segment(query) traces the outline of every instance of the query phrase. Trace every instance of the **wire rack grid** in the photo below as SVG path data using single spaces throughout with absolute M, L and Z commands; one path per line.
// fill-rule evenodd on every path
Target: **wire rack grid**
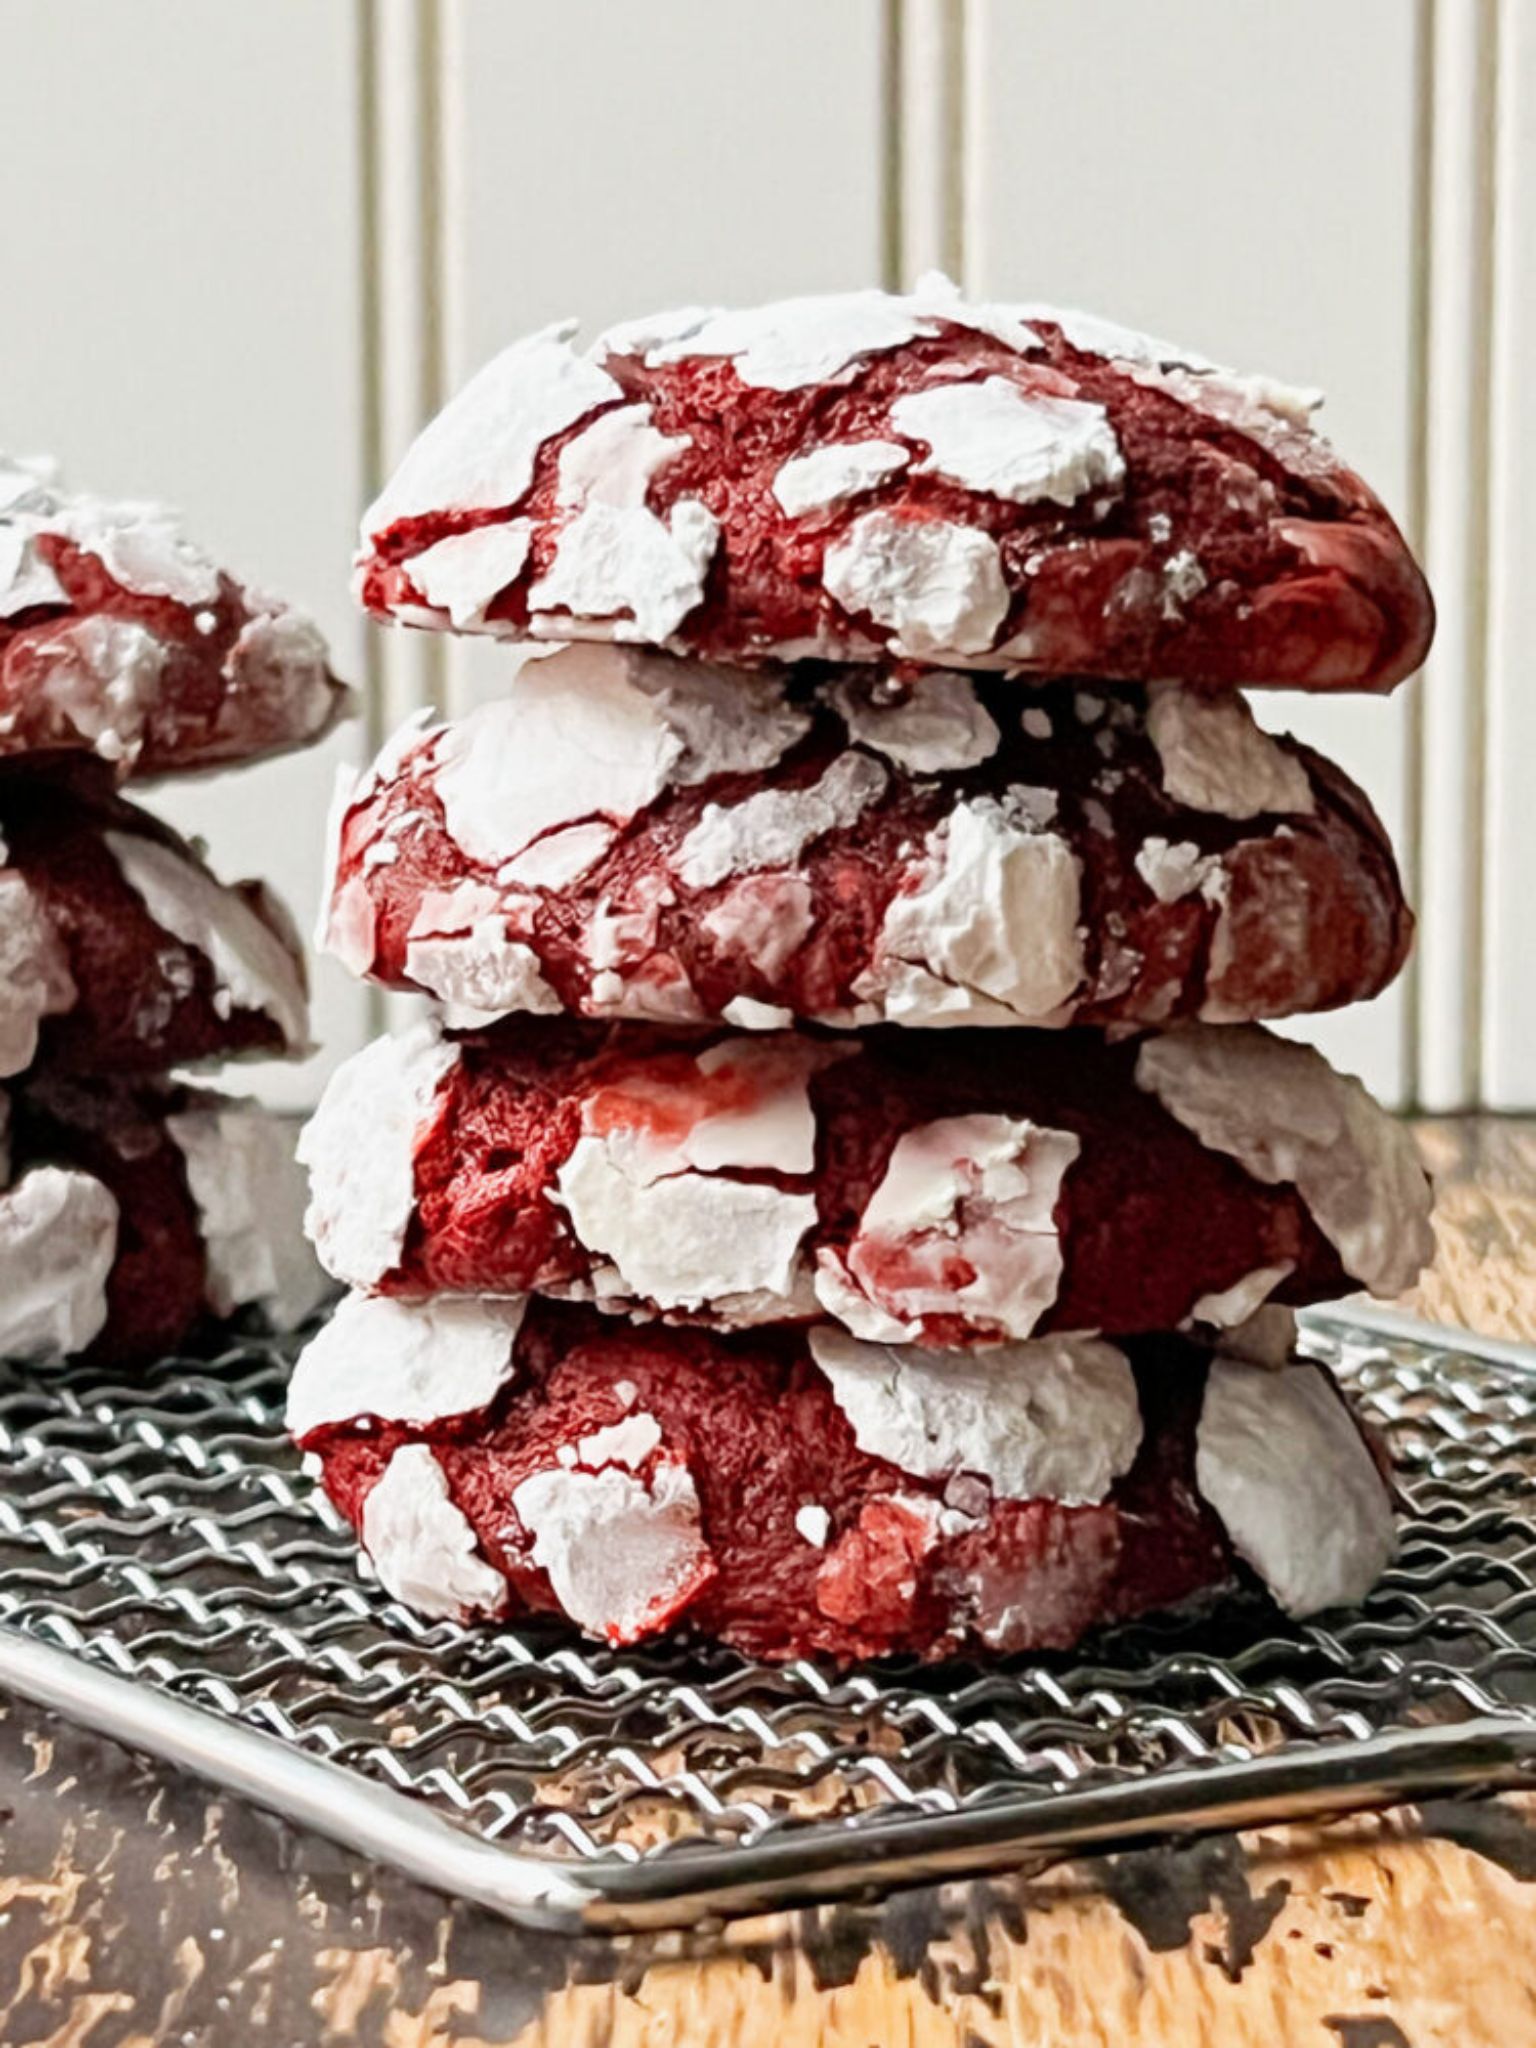
M 1333 1312 L 1308 1318 L 1305 1345 L 1338 1371 L 1390 1443 L 1406 1504 L 1401 1557 L 1363 1610 L 1287 1625 L 1256 1594 L 1200 1616 L 1154 1619 L 1108 1631 L 1075 1656 L 1015 1659 L 986 1670 L 889 1665 L 840 1675 L 806 1662 L 773 1669 L 681 1645 L 640 1653 L 599 1648 L 543 1623 L 471 1630 L 420 1621 L 359 1575 L 352 1533 L 301 1473 L 279 1423 L 290 1348 L 249 1339 L 213 1358 L 168 1360 L 130 1385 L 100 1372 L 0 1366 L 0 1683 L 452 1891 L 549 1927 L 660 1925 L 993 1867 L 1086 1845 L 1341 1808 L 1448 1786 L 1523 1778 L 1536 1758 L 1536 1356 L 1394 1319 Z

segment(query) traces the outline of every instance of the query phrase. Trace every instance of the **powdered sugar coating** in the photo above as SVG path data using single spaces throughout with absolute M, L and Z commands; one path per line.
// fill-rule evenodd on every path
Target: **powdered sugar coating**
M 0 1071 L 19 1074 L 37 1058 L 52 1071 L 152 1074 L 217 1059 L 301 1054 L 308 1049 L 307 1008 L 301 950 L 284 907 L 258 883 L 219 884 L 189 845 L 162 823 L 92 783 L 61 771 L 48 777 L 12 774 L 0 782 Z
M 1115 489 L 1124 477 L 1124 461 L 1104 406 L 1042 394 L 1026 396 L 1007 378 L 994 377 L 975 382 L 940 382 L 901 398 L 891 409 L 892 424 L 910 439 L 928 444 L 929 454 L 916 466 L 918 474 L 936 475 L 978 493 L 1025 505 L 1045 499 L 1065 506 L 1097 488 Z
M 704 582 L 718 539 L 718 522 L 702 502 L 679 501 L 665 521 L 642 506 L 617 506 L 594 498 L 560 531 L 550 568 L 528 592 L 532 633 L 554 638 L 570 637 L 572 621 L 610 620 L 613 638 L 665 644 L 702 598 Z
M 28 1171 L 0 1195 L 0 1356 L 42 1363 L 57 1363 L 86 1349 L 105 1327 L 109 1308 L 107 1284 L 117 1253 L 119 1207 L 109 1190 L 90 1173 L 44 1164 Z
M 501 590 L 514 580 L 526 561 L 532 540 L 532 522 L 518 519 L 504 524 L 472 528 L 446 536 L 411 560 L 411 575 L 432 607 L 445 611 L 454 630 L 469 631 L 485 624 L 488 607 Z
M 522 1298 L 476 1301 L 448 1298 L 409 1309 L 385 1297 L 350 1294 L 300 1354 L 289 1383 L 285 1419 L 290 1433 L 301 1440 L 321 1429 L 372 1417 L 386 1422 L 424 1424 L 487 1408 L 514 1376 L 513 1348 L 524 1310 Z
M 36 1053 L 41 1020 L 69 1009 L 78 995 L 61 939 L 24 876 L 14 871 L 0 870 L 0 1078 L 16 1074 L 30 1065 Z
M 54 1318 L 55 1334 L 37 1353 L 67 1344 L 98 1362 L 126 1368 L 174 1355 L 215 1318 L 236 1310 L 258 1312 L 266 1322 L 313 1303 L 323 1285 L 301 1235 L 291 1174 L 275 1188 L 252 1168 L 279 1159 L 290 1142 L 286 1126 L 253 1106 L 162 1080 L 137 1082 L 56 1072 L 45 1067 L 32 1072 L 12 1091 L 10 1126 L 13 1186 L 0 1203 L 33 1215 L 37 1241 L 17 1250 L 18 1268 L 5 1279 L 5 1296 L 18 1316 L 36 1306 L 43 1328 Z M 200 1144 L 212 1124 L 236 1127 L 245 1119 L 267 1122 L 267 1144 L 245 1149 Z M 170 1127 L 178 1120 L 197 1135 L 185 1150 Z M 41 1215 L 27 1207 L 48 1188 L 54 1193 Z
M 1271 742 L 1306 806 L 1240 820 L 1172 798 L 1140 704 L 1085 690 L 1094 718 L 1078 718 L 1069 686 L 1040 687 L 1029 731 L 997 679 L 928 670 L 904 694 L 861 670 L 739 672 L 633 649 L 582 644 L 526 668 L 504 700 L 442 729 L 409 733 L 353 795 L 340 818 L 327 941 L 355 971 L 452 994 L 486 1014 L 522 1003 L 594 1016 L 702 1023 L 741 999 L 833 1026 L 1162 1022 L 1197 1013 L 1225 1022 L 1323 1008 L 1375 992 L 1401 964 L 1410 926 L 1387 841 L 1358 790 L 1292 741 Z M 468 982 L 476 958 L 506 960 L 510 986 Z M 456 943 L 449 958 L 411 952 L 417 941 L 464 938 L 485 921 L 471 948 Z
M 1433 1256 L 1430 1189 L 1408 1129 L 1380 1108 L 1356 1078 L 1336 1073 L 1316 1049 L 1281 1039 L 1251 1026 L 1221 1028 L 1201 1025 L 1146 1041 L 1138 1053 L 1136 1079 L 1209 1146 L 1238 1160 L 1258 1181 L 1294 1184 L 1351 1276 L 1375 1293 L 1389 1298 L 1407 1291 Z
M 304 1236 L 305 1184 L 288 1126 L 255 1104 L 207 1095 L 166 1116 L 166 1130 L 182 1154 L 207 1260 L 205 1297 L 215 1316 L 228 1317 L 245 1308 L 257 1308 L 269 1327 L 283 1332 L 297 1327 L 319 1305 L 328 1284 Z
M 848 727 L 851 736 L 910 774 L 944 773 L 974 767 L 994 755 L 1002 737 L 996 722 L 980 702 L 971 679 L 957 672 L 936 670 L 915 677 L 904 697 L 890 702 L 877 702 L 861 685 L 861 678 L 843 676 L 829 685 L 828 698 Z
M 208 961 L 214 977 L 213 1002 L 221 1016 L 243 1011 L 270 1018 L 284 1044 L 298 1053 L 308 1048 L 308 1006 L 301 962 L 285 939 L 240 896 L 222 887 L 203 869 L 152 838 L 109 830 L 104 840 L 130 888 L 140 897 L 154 922 Z
M 1314 804 L 1305 768 L 1257 724 L 1243 698 L 1233 696 L 1217 699 L 1203 698 L 1175 683 L 1158 683 L 1150 693 L 1146 727 L 1162 762 L 1164 787 L 1174 801 L 1242 821 L 1266 812 L 1309 814 Z
M 927 1316 L 959 1316 L 973 1329 L 995 1338 L 1027 1339 L 1057 1297 L 1064 1261 L 1054 1214 L 1065 1174 L 1082 1150 L 1078 1137 L 999 1115 L 972 1114 L 915 1126 L 899 1139 L 845 1253 L 821 1252 L 816 1287 L 824 1306 L 857 1336 L 884 1342 L 919 1339 Z
M 609 1315 L 740 1328 L 829 1317 L 863 1339 L 965 1350 L 1061 1332 L 1123 1332 L 1240 1319 L 1260 1271 L 1267 1296 L 1296 1305 L 1336 1295 L 1346 1283 L 1337 1254 L 1292 1187 L 1253 1179 L 1221 1151 L 1208 1150 L 1137 1083 L 1138 1043 L 1107 1044 L 1096 1034 L 959 1032 L 934 1043 L 909 1032 L 831 1039 L 790 1032 L 680 1036 L 658 1028 L 513 1020 L 443 1047 L 447 1065 L 407 1121 L 373 1050 L 343 1067 L 332 1087 L 391 1127 L 410 1181 L 388 1240 L 367 1239 L 368 1264 L 342 1258 L 381 1168 L 355 1199 L 343 1174 L 316 1170 L 311 1222 L 327 1265 L 340 1277 L 404 1297 L 537 1294 L 594 1302 Z M 347 1121 L 332 1132 L 328 1097 L 304 1143 L 311 1159 L 352 1158 Z
M 611 1465 L 594 1472 L 557 1466 L 524 1479 L 512 1496 L 517 1517 L 533 1537 L 531 1560 L 545 1570 L 561 1607 L 585 1632 L 616 1644 L 629 1644 L 660 1631 L 683 1613 L 715 1571 L 700 1525 L 698 1493 L 690 1473 L 678 1464 L 662 1461 L 647 1480 Z
M 678 851 L 679 878 L 694 889 L 709 887 L 739 873 L 792 867 L 806 848 L 835 829 L 851 827 L 887 786 L 886 771 L 865 755 L 850 752 L 831 763 L 817 783 L 787 791 L 764 789 L 729 807 L 708 805 Z
M 335 1070 L 298 1142 L 298 1158 L 310 1171 L 311 1201 L 306 1224 L 326 1269 L 356 1286 L 371 1286 L 397 1264 L 414 1207 L 414 1144 L 440 1086 L 454 1065 L 454 1051 L 425 1023 L 395 1037 L 381 1037 Z
M 347 708 L 348 694 L 329 672 L 324 641 L 311 621 L 274 600 L 241 588 L 188 538 L 175 514 L 152 504 L 104 500 L 61 490 L 50 468 L 0 458 L 0 754 L 90 751 L 118 777 L 202 768 L 269 754 L 318 739 Z
M 514 1342 L 514 1373 L 482 1415 L 442 1425 L 325 1426 L 300 1441 L 318 1456 L 325 1490 L 368 1539 L 367 1504 L 405 1447 L 434 1457 L 445 1484 L 422 1472 L 437 1513 L 450 1504 L 475 1541 L 454 1520 L 451 1543 L 404 1545 L 407 1560 L 434 1559 L 419 1578 L 432 1614 L 450 1606 L 439 1552 L 487 1571 L 485 1590 L 454 1594 L 454 1609 L 566 1614 L 588 1633 L 625 1642 L 680 1631 L 774 1659 L 815 1653 L 845 1662 L 901 1649 L 932 1657 L 983 1644 L 1017 1649 L 1068 1644 L 1095 1622 L 1185 1599 L 1232 1576 L 1227 1542 L 1193 1487 L 1194 1434 L 1204 1376 L 1204 1357 L 1176 1337 L 1133 1340 L 1134 1365 L 1101 1344 L 1097 1363 L 1043 1366 L 1050 1385 L 1094 1376 L 1105 1392 L 1131 1384 L 1132 1412 L 1111 1401 L 1107 1444 L 1060 1480 L 1097 1488 L 1102 1470 L 1135 1454 L 1104 1500 L 1075 1506 L 1045 1497 L 1009 1498 L 975 1472 L 928 1478 L 863 1449 L 802 1335 L 775 1330 L 724 1338 L 697 1331 L 629 1328 L 568 1304 L 532 1302 Z M 1012 1426 L 979 1450 L 1004 1479 L 1035 1464 L 1026 1447 L 1050 1403 L 1024 1418 L 1026 1374 L 1003 1374 L 985 1390 L 1009 1405 Z M 933 1397 L 962 1433 L 967 1458 L 975 1425 L 955 1408 L 953 1383 L 935 1382 Z M 925 1429 L 912 1442 L 921 1467 L 948 1464 Z
M 417 623 L 452 623 L 411 576 L 411 558 L 468 522 L 532 521 L 531 556 L 492 601 L 484 624 L 511 637 L 641 636 L 717 658 L 904 658 L 1050 674 L 1095 673 L 1133 680 L 1180 673 L 1203 689 L 1269 681 L 1307 687 L 1389 687 L 1420 660 L 1432 625 L 1427 593 L 1384 509 L 1307 425 L 1308 404 L 1270 379 L 1237 380 L 1192 353 L 1085 315 L 967 303 L 945 279 L 925 279 L 911 295 L 863 291 L 737 310 L 688 308 L 611 328 L 585 358 L 553 330 L 485 370 L 442 415 L 456 459 L 427 479 L 413 450 L 406 491 L 389 494 L 365 519 L 359 589 L 370 609 Z M 706 505 L 712 517 L 707 581 L 663 572 L 677 512 Z M 582 531 L 584 573 L 561 572 L 561 611 L 550 613 L 547 580 L 576 505 L 625 512 Z M 477 468 L 508 448 L 516 453 L 487 488 Z
M 982 1477 L 1001 1498 L 1045 1497 L 1075 1505 L 1100 1501 L 1133 1461 L 1143 1433 L 1136 1383 L 1124 1353 L 1098 1339 L 1064 1337 L 1007 1346 L 969 1361 L 912 1347 L 867 1344 L 840 1330 L 817 1326 L 808 1335 L 809 1348 L 865 1452 L 927 1479 L 947 1479 L 962 1472 Z
M 1198 1429 L 1196 1475 L 1201 1492 L 1219 1514 L 1236 1551 L 1258 1574 L 1279 1605 L 1295 1618 L 1362 1600 L 1390 1562 L 1397 1544 L 1388 1488 L 1342 1398 L 1319 1366 L 1299 1364 L 1280 1372 L 1218 1356 L 1210 1368 Z
M 1084 980 L 1079 859 L 1057 832 L 1038 830 L 1006 800 L 978 799 L 960 804 L 929 841 L 927 865 L 916 887 L 893 896 L 879 934 L 879 949 L 858 994 L 879 990 L 888 962 L 917 966 L 937 980 L 938 990 L 896 975 L 886 1005 L 901 1022 L 916 1023 L 951 1009 L 950 990 L 997 1004 L 1021 1022 L 1048 1022 L 1068 1008 Z
M 908 659 L 939 660 L 947 654 L 969 656 L 991 648 L 1010 603 L 996 542 L 983 530 L 945 520 L 906 520 L 874 510 L 855 519 L 844 537 L 828 548 L 824 562 L 825 587 L 851 617 L 869 619 L 889 632 L 891 652 Z
M 601 369 L 574 353 L 568 345 L 575 323 L 552 325 L 508 347 L 488 363 L 419 435 L 385 489 L 363 516 L 365 533 L 446 507 L 466 511 L 515 506 L 527 491 L 538 453 L 548 438 L 622 396 L 619 386 Z
M 382 1584 L 392 1596 L 427 1617 L 463 1620 L 496 1614 L 505 1604 L 507 1588 L 499 1572 L 478 1552 L 473 1527 L 452 1500 L 442 1468 L 429 1446 L 411 1443 L 396 1450 L 363 1504 L 360 1532 L 362 1543 Z
M 910 450 L 899 443 L 874 438 L 869 441 L 827 444 L 786 462 L 773 478 L 772 493 L 782 510 L 793 518 L 839 506 L 879 485 L 910 462 Z

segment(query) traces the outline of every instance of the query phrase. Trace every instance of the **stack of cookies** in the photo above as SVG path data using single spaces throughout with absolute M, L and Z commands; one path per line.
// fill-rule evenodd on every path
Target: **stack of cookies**
M 391 1594 L 433 1617 L 553 1612 L 616 1644 L 679 1630 L 769 1657 L 996 1652 L 1069 1644 L 1099 1621 L 1214 1595 L 1251 1574 L 1294 1616 L 1363 1597 L 1394 1548 L 1389 1481 L 1327 1373 L 1293 1356 L 1292 1308 L 1358 1288 L 1395 1295 L 1429 1256 L 1428 1191 L 1407 1136 L 1354 1081 L 1261 1023 L 1372 996 L 1400 969 L 1412 931 L 1390 847 L 1364 795 L 1330 762 L 1256 724 L 1241 686 L 1387 690 L 1420 662 L 1433 624 L 1427 590 L 1387 512 L 1308 425 L 1314 398 L 1075 312 L 970 303 L 937 278 L 904 297 L 871 291 L 728 313 L 692 308 L 615 328 L 582 354 L 562 326 L 508 348 L 423 433 L 364 524 L 359 592 L 377 617 L 523 643 L 503 696 L 447 724 L 408 726 L 336 804 L 327 944 L 357 974 L 437 998 L 439 1019 L 369 1047 L 338 1072 L 304 1141 L 320 1258 L 353 1292 L 297 1365 L 288 1419 Z
M 190 843 L 117 793 L 123 783 L 235 765 L 322 738 L 347 704 L 316 627 L 293 610 L 244 590 L 189 541 L 163 509 L 62 493 L 49 465 L 0 459 L 0 1191 L 0 1355 L 48 1362 L 84 1353 L 103 1362 L 136 1363 L 177 1348 L 204 1322 L 248 1309 L 285 1328 L 316 1306 L 324 1284 L 301 1232 L 302 1188 L 289 1128 L 254 1104 L 189 1085 L 172 1071 L 251 1056 L 299 1057 L 310 1049 L 303 953 L 284 908 L 261 883 L 220 884 Z

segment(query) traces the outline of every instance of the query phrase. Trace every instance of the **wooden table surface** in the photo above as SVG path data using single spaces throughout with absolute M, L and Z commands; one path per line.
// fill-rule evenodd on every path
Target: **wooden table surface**
M 991 2048 L 1034 2042 L 1057 2048 L 1528 2048 L 1536 2048 L 1536 1794 L 1441 1801 L 1323 1828 L 1265 1830 L 900 1895 L 876 1907 L 840 1907 L 737 1924 L 708 1935 L 567 1941 L 524 1934 L 484 1912 L 449 1902 L 21 1704 L 0 1701 L 0 2048 L 142 2048 L 161 2043 L 296 2048 L 301 2044 L 519 2044 L 519 2048 L 801 2048 Z M 1536 1342 L 1536 1123 L 1480 1121 L 1425 1124 L 1424 1150 L 1440 1181 L 1440 1258 L 1412 1302 L 1425 1314 Z

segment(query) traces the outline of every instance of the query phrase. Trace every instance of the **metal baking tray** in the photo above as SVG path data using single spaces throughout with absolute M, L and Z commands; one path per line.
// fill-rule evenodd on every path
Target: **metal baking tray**
M 1352 1309 L 1308 1316 L 1303 1345 L 1335 1366 L 1390 1442 L 1407 1502 L 1401 1558 L 1364 1609 L 1292 1626 L 1254 1594 L 1200 1618 L 1142 1622 L 1103 1633 L 1075 1655 L 1018 1658 L 987 1668 L 756 1666 L 724 1652 L 603 1650 L 546 1623 L 473 1630 L 419 1621 L 359 1575 L 351 1532 L 300 1472 L 279 1426 L 289 1349 L 247 1340 L 213 1358 L 169 1360 L 131 1383 L 87 1368 L 54 1374 L 0 1364 L 0 1684 L 441 1888 L 550 1929 L 656 1927 L 1042 1860 L 1084 1847 L 1357 1807 L 1438 1789 L 1519 1780 L 1536 1766 L 1536 1352 Z

